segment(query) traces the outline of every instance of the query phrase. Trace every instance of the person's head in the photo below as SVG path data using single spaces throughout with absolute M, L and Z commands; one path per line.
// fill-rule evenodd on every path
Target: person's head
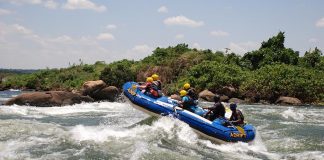
M 213 97 L 214 102 L 219 102 L 220 100 L 220 96 L 216 95 Z
M 160 77 L 156 74 L 153 74 L 152 77 L 154 81 L 158 80 L 159 78 Z
M 189 83 L 185 83 L 183 87 L 185 90 L 189 89 L 190 88 L 190 84 Z
M 146 82 L 153 82 L 153 78 L 151 77 L 147 77 Z
M 182 97 L 187 95 L 187 91 L 183 90 L 180 91 L 180 96 Z
M 230 109 L 233 111 L 235 111 L 237 107 L 238 106 L 234 103 L 231 103 L 230 105 Z

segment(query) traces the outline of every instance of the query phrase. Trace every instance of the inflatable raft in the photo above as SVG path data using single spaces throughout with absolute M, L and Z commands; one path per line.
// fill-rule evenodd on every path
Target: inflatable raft
M 253 140 L 255 136 L 255 129 L 251 124 L 247 124 L 242 127 L 230 125 L 228 125 L 227 120 L 223 118 L 215 119 L 214 121 L 210 121 L 198 115 L 187 110 L 185 110 L 177 106 L 177 101 L 165 96 L 158 98 L 154 98 L 147 95 L 141 92 L 138 88 L 138 83 L 134 82 L 128 82 L 123 85 L 123 93 L 129 100 L 134 107 L 154 116 L 162 116 L 171 115 L 182 121 L 186 123 L 196 131 L 203 136 L 211 140 L 215 141 L 219 143 L 234 142 L 242 141 L 243 142 L 248 142 Z

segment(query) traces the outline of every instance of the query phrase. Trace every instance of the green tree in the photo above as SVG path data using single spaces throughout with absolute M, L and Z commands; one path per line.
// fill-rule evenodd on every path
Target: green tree
M 132 66 L 134 63 L 134 61 L 130 61 L 125 59 L 124 60 L 118 61 L 110 64 L 106 67 L 104 69 L 101 73 L 100 78 L 102 80 L 108 85 L 112 85 L 117 87 L 121 87 L 125 82 L 130 81 L 134 81 L 136 77 L 135 72 L 132 68 Z
M 317 47 L 312 51 L 306 51 L 304 57 L 302 58 L 302 62 L 304 66 L 309 67 L 315 68 L 317 64 L 321 62 L 321 58 L 322 54 L 321 49 L 320 51 Z
M 244 55 L 241 60 L 243 62 L 241 62 L 243 66 L 251 69 L 254 70 L 266 65 L 279 63 L 290 64 L 294 65 L 298 64 L 299 54 L 300 53 L 295 51 L 290 48 L 285 48 L 284 43 L 285 38 L 284 33 L 285 32 L 279 32 L 277 35 L 271 38 L 267 41 L 266 42 L 262 42 L 260 49 L 255 51 L 249 52 Z

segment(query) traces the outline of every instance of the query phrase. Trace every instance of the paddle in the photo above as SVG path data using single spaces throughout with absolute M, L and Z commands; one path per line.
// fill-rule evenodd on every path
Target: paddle
M 245 134 L 245 130 L 240 126 L 235 126 L 232 122 L 228 121 L 231 125 L 233 127 L 237 129 L 241 134 Z

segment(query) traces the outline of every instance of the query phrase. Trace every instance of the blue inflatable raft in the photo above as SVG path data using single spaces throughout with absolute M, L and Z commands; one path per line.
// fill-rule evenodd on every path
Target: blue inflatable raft
M 186 123 L 196 131 L 203 136 L 211 140 L 215 141 L 219 143 L 234 142 L 242 141 L 243 142 L 247 142 L 252 141 L 255 137 L 255 129 L 251 124 L 247 124 L 242 127 L 235 126 L 231 125 L 224 125 L 228 121 L 223 118 L 215 119 L 214 121 L 210 121 L 202 117 L 197 114 L 181 108 L 177 106 L 177 101 L 165 96 L 158 98 L 154 98 L 147 95 L 141 92 L 138 88 L 138 83 L 134 82 L 128 82 L 123 85 L 123 92 L 125 96 L 129 99 L 131 103 L 134 107 L 143 111 L 151 115 L 158 116 L 172 115 L 178 119 Z

